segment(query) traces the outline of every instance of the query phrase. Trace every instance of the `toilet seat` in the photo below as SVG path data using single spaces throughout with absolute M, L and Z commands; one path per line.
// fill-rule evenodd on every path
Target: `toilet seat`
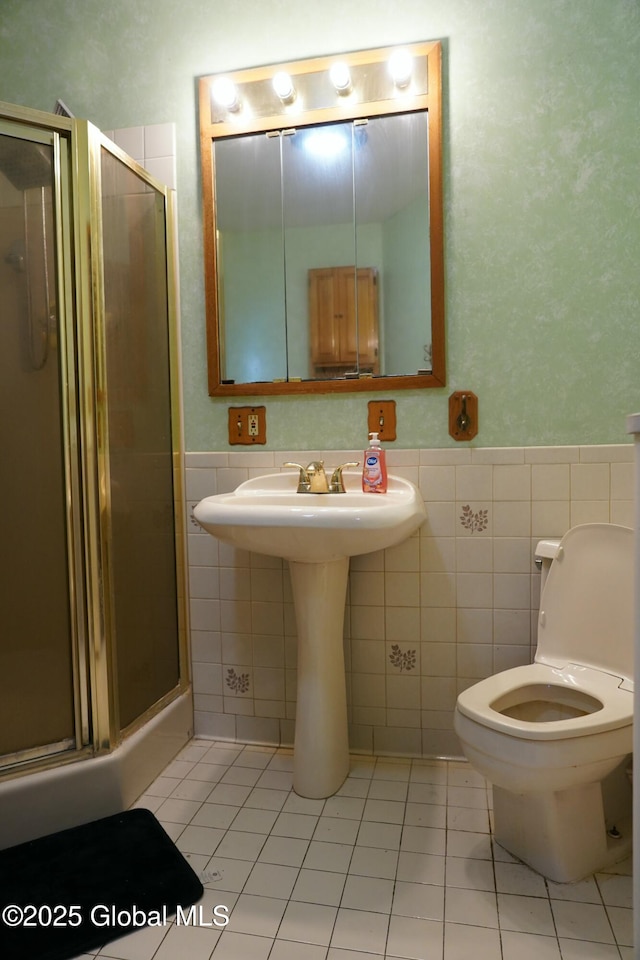
M 524 740 L 559 740 L 586 736 L 631 725 L 633 721 L 633 692 L 622 687 L 624 679 L 576 664 L 559 667 L 537 662 L 532 664 L 510 669 L 479 682 L 462 692 L 458 697 L 457 708 L 461 714 L 484 726 Z M 507 695 L 522 692 L 522 703 L 527 701 L 527 688 L 548 687 L 549 701 L 553 702 L 555 692 L 565 688 L 579 701 L 581 696 L 597 701 L 600 705 L 588 704 L 593 712 L 560 720 L 529 721 L 506 715 L 493 707 Z

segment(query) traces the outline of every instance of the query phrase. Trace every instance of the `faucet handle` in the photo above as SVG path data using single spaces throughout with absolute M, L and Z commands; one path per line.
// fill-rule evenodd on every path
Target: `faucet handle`
M 299 475 L 297 492 L 308 492 L 310 484 L 309 475 L 306 468 L 300 464 L 295 462 L 288 462 L 283 463 L 283 467 L 291 467 L 299 469 Z
M 346 493 L 342 474 L 344 469 L 350 467 L 357 467 L 360 462 L 346 462 L 335 468 L 332 475 L 329 487 L 331 493 Z

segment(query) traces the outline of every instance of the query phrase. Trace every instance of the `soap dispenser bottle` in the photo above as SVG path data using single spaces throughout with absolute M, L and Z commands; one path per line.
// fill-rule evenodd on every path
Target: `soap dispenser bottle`
M 377 493 L 386 493 L 388 483 L 385 452 L 381 446 L 376 432 L 370 434 L 370 446 L 364 453 L 364 465 L 362 479 L 362 488 L 364 492 Z

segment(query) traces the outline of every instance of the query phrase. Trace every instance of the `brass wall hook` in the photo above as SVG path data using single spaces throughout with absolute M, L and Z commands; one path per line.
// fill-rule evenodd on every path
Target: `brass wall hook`
M 478 432 L 478 398 L 472 391 L 456 391 L 449 398 L 449 434 L 457 441 L 468 441 L 474 438 Z

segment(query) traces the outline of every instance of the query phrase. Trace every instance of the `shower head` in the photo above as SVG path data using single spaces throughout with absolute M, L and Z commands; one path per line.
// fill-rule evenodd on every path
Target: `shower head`
M 17 189 L 23 191 L 31 187 L 42 187 L 52 184 L 52 163 L 46 147 L 40 144 L 15 138 L 7 135 L 0 135 L 0 170 Z

